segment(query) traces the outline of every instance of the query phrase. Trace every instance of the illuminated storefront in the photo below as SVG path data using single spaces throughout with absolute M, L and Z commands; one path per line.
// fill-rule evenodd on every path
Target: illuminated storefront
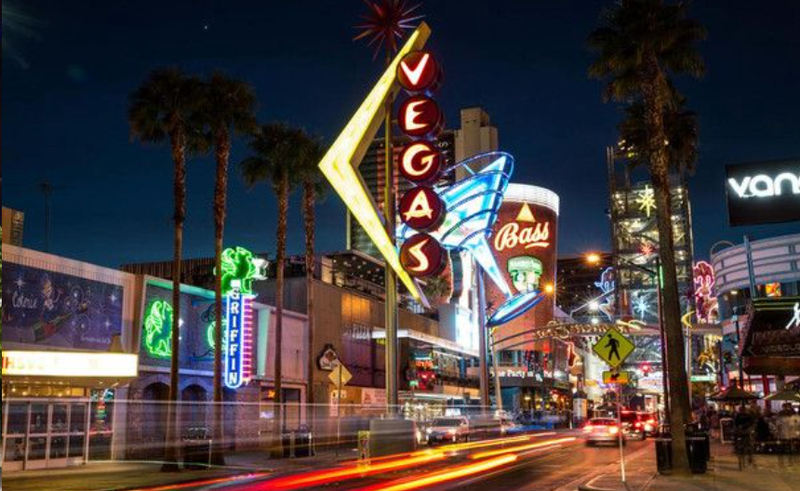
M 124 457 L 119 428 L 115 421 L 121 414 L 118 407 L 119 389 L 138 376 L 138 361 L 130 334 L 134 310 L 135 276 L 116 271 L 4 244 L 3 249 L 3 345 L 2 368 L 3 430 L 3 470 L 10 471 L 81 465 L 91 460 L 106 460 Z
M 723 247 L 721 243 L 712 253 L 711 262 L 715 274 L 714 293 L 718 301 L 718 316 L 723 329 L 721 382 L 726 385 L 739 378 L 738 371 L 740 351 L 738 342 L 740 338 L 745 341 L 745 357 L 743 361 L 746 389 L 766 393 L 775 389 L 775 375 L 798 375 L 800 371 L 797 359 L 800 350 L 795 349 L 791 354 L 789 348 L 799 341 L 790 342 L 787 337 L 796 331 L 785 329 L 792 316 L 794 304 L 784 306 L 786 318 L 783 326 L 776 325 L 771 328 L 767 325 L 766 317 L 750 320 L 752 298 L 745 245 L 740 244 Z M 750 245 L 752 252 L 753 278 L 758 299 L 779 301 L 800 296 L 800 273 L 797 266 L 800 262 L 800 233 L 752 241 Z M 787 351 L 781 364 L 775 356 L 778 349 Z

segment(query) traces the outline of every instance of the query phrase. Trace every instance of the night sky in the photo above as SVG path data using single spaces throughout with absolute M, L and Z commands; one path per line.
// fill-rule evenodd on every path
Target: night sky
M 47 180 L 54 186 L 51 252 L 112 267 L 128 262 L 170 259 L 172 242 L 171 163 L 167 147 L 146 147 L 129 141 L 126 117 L 128 97 L 151 69 L 170 64 L 201 75 L 219 69 L 252 83 L 258 95 L 260 121 L 282 120 L 332 140 L 377 78 L 381 67 L 363 43 L 353 43 L 354 26 L 365 7 L 360 0 L 244 1 L 3 1 L 2 156 L 7 172 L 2 204 L 26 212 L 25 245 L 36 250 L 44 248 L 44 201 L 39 184 Z M 446 69 L 445 84 L 436 99 L 444 106 L 450 126 L 457 126 L 460 108 L 481 104 L 490 114 L 500 133 L 501 148 L 517 156 L 515 181 L 550 187 L 561 196 L 560 253 L 564 255 L 609 248 L 605 146 L 614 142 L 619 109 L 601 100 L 601 83 L 587 78 L 586 69 L 593 56 L 584 43 L 608 0 L 507 0 L 485 1 L 428 0 L 422 8 L 434 32 L 429 44 Z M 739 241 L 745 232 L 757 238 L 799 231 L 798 223 L 751 228 L 727 228 L 724 198 L 724 164 L 745 161 L 800 157 L 800 50 L 797 42 L 800 25 L 800 4 L 796 1 L 698 1 L 692 13 L 708 27 L 709 39 L 700 47 L 709 68 L 703 81 L 682 80 L 678 83 L 701 118 L 700 168 L 691 182 L 696 255 L 705 258 L 711 245 L 720 239 Z M 231 179 L 226 243 L 275 252 L 275 199 L 266 185 L 247 192 L 237 175 Z M 206 157 L 189 162 L 189 217 L 186 228 L 186 257 L 213 255 L 212 201 L 214 163 Z M 318 250 L 341 250 L 345 247 L 344 206 L 333 194 L 318 210 Z M 299 205 L 291 207 L 289 251 L 294 254 L 303 251 Z M 23 24 L 34 32 L 7 26 L 6 9 L 12 7 L 32 18 Z M 241 141 L 232 154 L 232 169 L 246 155 Z

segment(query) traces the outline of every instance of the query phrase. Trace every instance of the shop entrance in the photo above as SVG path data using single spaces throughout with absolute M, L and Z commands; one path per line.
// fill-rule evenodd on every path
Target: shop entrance
M 68 401 L 62 400 L 13 400 L 3 401 L 3 471 L 12 471 L 51 468 L 83 464 L 87 462 L 90 429 L 89 422 L 89 414 L 91 403 L 90 399 L 72 399 Z

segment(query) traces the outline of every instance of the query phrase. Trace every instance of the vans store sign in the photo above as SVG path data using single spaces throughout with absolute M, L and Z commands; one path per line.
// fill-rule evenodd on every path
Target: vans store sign
M 726 166 L 727 179 L 726 184 L 727 200 L 730 225 L 735 226 L 800 221 L 800 160 L 740 164 Z

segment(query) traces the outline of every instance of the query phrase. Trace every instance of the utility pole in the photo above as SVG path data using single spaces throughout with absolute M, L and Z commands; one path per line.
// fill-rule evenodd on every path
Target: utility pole
M 46 180 L 40 184 L 40 188 L 44 196 L 44 252 L 50 252 L 50 236 L 51 214 L 51 199 L 54 189 L 52 185 Z
M 490 407 L 489 386 L 488 351 L 486 320 L 486 301 L 484 279 L 484 272 L 479 266 L 476 270 L 478 307 L 479 351 L 479 375 L 481 404 L 483 412 Z
M 397 325 L 398 316 L 397 295 L 397 281 L 395 272 L 387 263 L 385 267 L 385 320 L 386 342 L 386 378 L 387 408 L 391 415 L 396 414 L 399 402 L 398 397 L 398 361 L 399 351 Z M 393 246 L 396 242 L 395 209 L 394 164 L 392 142 L 392 117 L 393 107 L 391 94 L 387 94 L 384 104 L 385 117 L 384 158 L 385 162 L 384 197 L 384 213 L 387 233 Z M 386 66 L 390 66 L 392 59 L 392 53 L 387 44 L 386 59 Z

